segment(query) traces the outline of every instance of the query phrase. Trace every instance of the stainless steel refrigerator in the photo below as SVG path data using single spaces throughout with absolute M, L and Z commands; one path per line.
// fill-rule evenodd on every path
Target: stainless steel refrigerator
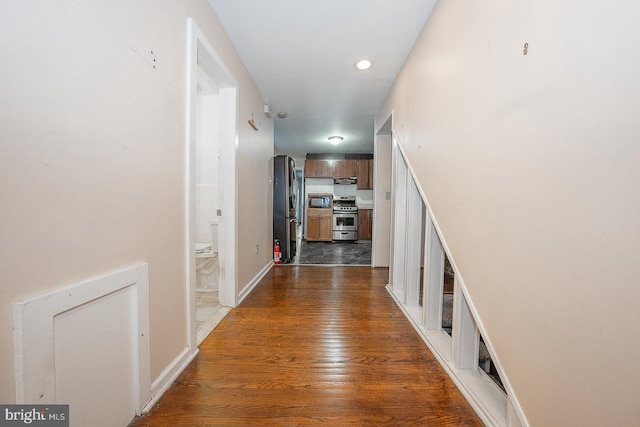
M 296 253 L 296 227 L 297 223 L 296 212 L 296 196 L 297 186 L 295 166 L 294 160 L 290 157 L 285 155 L 279 155 L 274 158 L 273 202 L 273 238 L 279 241 L 281 249 L 281 262 L 288 263 L 293 259 Z

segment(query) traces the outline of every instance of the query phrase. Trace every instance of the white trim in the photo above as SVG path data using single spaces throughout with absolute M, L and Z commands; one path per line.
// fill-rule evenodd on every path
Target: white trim
M 454 307 L 453 316 L 456 321 L 453 324 L 452 336 L 455 337 L 453 344 L 453 363 L 459 369 L 476 369 L 478 364 L 480 335 L 478 331 L 474 320 L 467 303 L 466 298 L 462 295 L 458 281 L 454 275 Z
M 64 288 L 39 296 L 18 302 L 14 306 L 14 357 L 15 379 L 15 403 L 56 403 L 54 320 L 55 316 L 123 289 L 131 287 L 134 291 L 136 313 L 134 326 L 136 337 L 134 346 L 135 392 L 135 407 L 138 414 L 150 398 L 150 346 L 149 327 L 148 264 L 144 263 L 140 265 Z
M 236 247 L 237 235 L 236 206 L 237 202 L 236 155 L 238 144 L 237 128 L 238 102 L 238 85 L 237 81 L 192 18 L 187 18 L 186 96 L 186 133 L 185 156 L 186 160 L 185 199 L 185 244 L 187 308 L 187 345 L 194 353 L 198 344 L 196 310 L 195 235 L 195 145 L 196 109 L 198 73 L 198 45 L 210 56 L 205 60 L 208 71 L 216 75 L 211 76 L 220 87 L 219 91 L 221 106 L 220 129 L 220 155 L 222 159 L 220 175 L 229 181 L 220 183 L 222 201 L 223 216 L 219 217 L 218 253 L 220 270 L 219 289 L 219 297 L 221 305 L 232 307 L 236 305 L 237 296 Z
M 219 231 L 218 239 L 220 270 L 220 278 L 219 297 L 221 305 L 235 307 L 238 302 L 237 249 L 238 234 L 237 225 L 237 201 L 238 187 L 236 159 L 236 154 L 238 147 L 237 119 L 238 113 L 238 95 L 237 82 L 234 87 L 225 87 L 220 89 L 221 116 L 220 120 L 221 134 L 220 155 L 221 159 L 220 180 L 221 203 L 223 212 L 219 219 Z
M 185 347 L 181 353 L 171 362 L 152 384 L 152 400 L 144 407 L 143 412 L 149 412 L 162 396 L 171 386 L 178 377 L 197 355 L 200 351 L 195 347 L 193 352 L 189 353 L 190 347 Z M 273 261 L 269 261 L 255 277 L 251 281 L 247 287 L 240 293 L 238 304 L 242 302 L 246 297 L 256 286 L 269 271 L 274 266 Z
M 411 230 L 406 239 L 406 247 L 405 251 L 406 255 L 406 275 L 405 273 L 406 287 L 405 300 L 407 306 L 412 307 L 420 306 L 419 296 L 420 290 L 420 276 L 422 256 L 422 250 L 423 222 L 422 218 L 423 210 L 423 204 L 413 177 L 409 176 L 407 193 L 408 197 L 407 204 L 407 227 Z
M 190 17 L 187 21 L 186 94 L 185 141 L 185 169 L 186 173 L 185 182 L 185 258 L 186 300 L 187 304 L 186 308 L 187 316 L 186 328 L 187 340 L 187 349 L 193 352 L 197 345 L 196 293 L 195 254 L 191 254 L 191 248 L 195 248 L 195 140 L 196 108 L 194 96 L 197 82 L 197 68 L 191 65 L 197 61 L 197 38 L 194 31 L 199 31 Z
M 142 410 L 143 413 L 147 413 L 159 401 L 162 396 L 171 386 L 177 378 L 191 362 L 196 357 L 199 352 L 197 348 L 191 353 L 189 347 L 185 347 L 181 353 L 174 359 L 154 381 L 151 387 L 152 393 L 152 397 Z
M 382 125 L 377 130 L 374 134 L 374 156 L 373 195 L 373 205 L 379 209 L 374 209 L 372 223 L 373 234 L 372 235 L 372 242 L 371 265 L 372 268 L 379 267 L 388 267 L 390 263 L 390 259 L 387 259 L 386 265 L 377 265 L 376 263 L 377 241 L 379 237 L 379 233 L 375 230 L 382 225 L 378 223 L 379 210 L 383 205 L 383 201 L 378 199 L 377 192 L 376 190 L 382 185 L 379 181 L 379 175 L 380 165 L 382 161 L 379 152 L 380 137 L 385 136 L 385 143 L 388 136 L 390 145 L 393 145 L 391 131 L 393 119 L 393 110 L 386 119 Z M 389 134 L 382 133 L 387 123 L 389 123 Z M 391 163 L 392 159 L 385 159 Z M 390 233 L 390 227 L 387 227 L 387 228 Z
M 483 338 L 496 369 L 507 392 L 508 399 L 505 399 L 505 404 L 493 404 L 493 397 L 499 397 L 500 393 L 491 393 L 486 402 L 487 407 L 477 402 L 485 410 L 490 411 L 487 416 L 499 425 L 506 425 L 507 413 L 506 400 L 510 401 L 509 406 L 510 425 L 516 425 L 529 426 L 526 418 L 497 356 L 482 324 L 477 311 L 467 291 L 466 286 L 446 243 L 442 238 L 442 233 L 422 188 L 418 184 L 417 188 L 428 212 L 427 216 L 433 226 L 428 229 L 427 249 L 431 247 L 429 241 L 433 242 L 436 236 L 444 252 L 447 256 L 455 273 L 457 291 L 453 298 L 464 298 L 466 302 L 466 308 L 475 322 L 475 326 Z M 468 341 L 463 344 L 447 342 L 442 338 L 440 331 L 436 331 L 433 324 L 433 318 L 425 319 L 421 321 L 412 317 L 405 304 L 405 297 L 404 292 L 398 292 L 405 284 L 392 283 L 398 272 L 391 272 L 401 264 L 395 265 L 395 260 L 390 266 L 390 292 L 405 314 L 417 330 L 423 331 L 425 341 L 432 350 L 438 349 L 439 359 L 443 365 L 449 366 L 448 371 L 456 383 L 467 381 L 468 386 L 482 394 L 486 378 L 481 377 L 483 381 L 476 381 L 476 376 L 469 376 L 468 371 L 475 372 L 475 370 L 457 369 L 454 365 L 454 358 L 461 362 L 458 352 L 461 344 L 468 350 Z M 392 134 L 394 145 L 393 158 L 404 158 L 409 176 L 415 180 L 416 174 L 408 161 L 404 147 L 395 130 L 392 127 Z M 396 225 L 397 216 L 395 212 L 398 207 L 395 199 L 392 203 L 392 228 L 394 233 L 398 231 Z M 454 314 L 460 318 L 453 318 L 453 324 L 460 322 L 464 312 L 459 305 Z M 435 301 L 425 301 L 424 307 L 432 307 Z M 396 181 L 397 170 L 392 170 L 392 179 Z M 425 330 L 423 323 L 434 329 Z M 441 300 L 440 307 L 437 312 L 439 317 L 441 316 Z M 491 389 L 495 388 L 495 384 L 487 384 Z M 491 409 L 497 407 L 501 408 L 496 412 Z M 468 331 L 468 325 L 464 325 L 464 331 Z M 445 358 L 442 351 L 448 353 Z M 406 228 L 399 231 L 407 232 Z M 392 245 L 396 242 L 392 238 Z M 442 298 L 440 289 L 439 298 Z M 429 290 L 424 294 L 427 297 Z M 431 298 L 436 296 L 430 294 Z M 458 346 L 455 350 L 453 346 Z M 517 419 L 517 424 L 513 419 Z
M 395 191 L 397 178 L 396 175 L 396 162 L 395 158 L 397 154 L 397 150 L 395 149 L 396 141 L 392 133 L 391 138 L 391 191 L 390 206 L 391 210 L 390 215 L 390 226 L 389 247 L 390 245 L 389 254 L 389 272 L 388 274 L 391 286 L 393 287 L 393 278 L 395 273 L 394 262 L 394 253 L 395 225 L 396 210 L 394 209 L 396 197 Z
M 506 397 L 504 402 L 495 401 L 496 393 L 486 393 L 485 387 L 491 387 L 490 381 L 475 370 L 467 369 L 457 369 L 451 362 L 452 357 L 451 350 L 451 337 L 443 332 L 427 332 L 414 317 L 410 315 L 409 310 L 387 285 L 386 289 L 420 337 L 433 354 L 485 425 L 496 426 L 506 426 L 506 411 L 501 418 L 499 411 L 495 411 L 494 407 L 506 406 Z
M 269 271 L 274 265 L 273 261 L 271 259 L 239 294 L 237 304 L 240 304 L 253 290 L 262 279 Z
M 408 222 L 408 213 L 406 209 L 399 213 L 396 207 L 401 204 L 406 208 L 408 197 L 408 185 L 409 171 L 406 160 L 400 151 L 392 150 L 392 198 L 391 202 L 392 218 L 391 259 L 390 272 L 389 276 L 391 285 L 395 292 L 401 292 L 405 295 L 406 283 L 406 267 L 407 235 L 405 232 Z M 397 145 L 395 138 L 393 146 Z M 396 267 L 403 266 L 401 270 Z
M 444 251 L 440 240 L 435 229 L 431 216 L 426 216 L 427 227 L 425 241 L 425 277 L 424 281 L 425 285 L 424 300 L 423 306 L 426 308 L 424 323 L 426 330 L 438 332 L 442 330 L 443 281 L 444 275 Z
M 177 378 L 191 362 L 195 358 L 199 352 L 198 348 L 194 346 L 194 351 L 190 353 L 190 347 L 185 347 L 181 353 L 171 362 L 152 384 L 152 392 L 153 398 L 144 408 L 145 413 L 152 409 L 162 396 L 171 386 Z M 240 301 L 246 297 L 266 274 L 273 265 L 271 260 L 256 277 L 251 281 L 251 285 L 246 288 L 246 292 L 241 293 L 242 298 Z M 227 310 L 224 315 L 228 314 L 229 310 Z
M 514 408 L 512 400 L 508 397 L 507 404 L 507 427 L 523 427 L 523 425 L 518 417 L 517 411 Z

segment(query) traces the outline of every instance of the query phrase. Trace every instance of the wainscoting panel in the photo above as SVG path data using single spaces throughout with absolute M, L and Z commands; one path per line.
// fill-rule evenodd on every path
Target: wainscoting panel
M 15 340 L 16 403 L 35 404 L 55 403 L 70 404 L 71 425 L 126 425 L 150 399 L 148 264 L 142 265 L 17 303 L 14 314 Z

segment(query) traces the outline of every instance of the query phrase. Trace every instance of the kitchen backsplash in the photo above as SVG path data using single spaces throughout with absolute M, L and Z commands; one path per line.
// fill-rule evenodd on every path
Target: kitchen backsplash
M 373 206 L 373 190 L 357 190 L 357 184 L 334 184 L 333 179 L 321 178 L 307 178 L 305 181 L 307 194 L 320 193 L 329 193 L 338 196 L 356 196 L 356 201 L 358 205 L 362 205 Z
M 357 205 L 361 207 L 365 206 L 368 207 L 373 208 L 373 190 L 357 190 L 356 193 L 356 201 Z
M 307 194 L 320 193 L 334 193 L 334 188 L 333 179 L 321 178 L 306 178 L 305 180 L 306 190 L 305 188 Z
M 336 185 L 334 184 L 333 188 L 333 192 L 335 196 L 356 196 L 357 186 L 356 184 L 340 184 Z

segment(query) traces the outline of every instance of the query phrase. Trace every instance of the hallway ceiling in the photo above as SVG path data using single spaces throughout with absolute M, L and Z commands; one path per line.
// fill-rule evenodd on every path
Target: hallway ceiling
M 275 125 L 275 154 L 287 154 L 303 157 L 305 153 L 373 153 L 374 118 L 432 9 L 435 0 L 209 0 L 248 70 L 268 103 Z M 357 71 L 354 63 L 363 58 L 371 58 L 375 64 L 368 71 Z M 335 146 L 328 143 L 328 136 L 341 135 L 345 141 Z M 287 116 L 284 120 L 277 117 L 277 112 L 287 112 Z

